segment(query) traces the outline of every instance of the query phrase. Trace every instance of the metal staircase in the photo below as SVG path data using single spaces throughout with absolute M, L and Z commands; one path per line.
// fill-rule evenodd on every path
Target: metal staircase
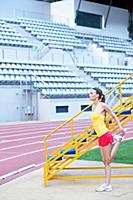
M 91 104 L 79 113 L 78 113 L 73 117 L 65 122 L 47 135 L 44 139 L 44 147 L 46 159 L 46 163 L 44 167 L 44 186 L 48 185 L 47 184 L 47 181 L 52 178 L 58 173 L 65 168 L 74 161 L 87 152 L 97 145 L 97 138 L 95 132 L 92 127 L 92 125 L 89 125 L 83 130 L 78 134 L 75 134 L 73 128 L 74 120 L 92 105 L 93 104 Z M 129 79 L 133 78 L 133 75 L 129 75 L 126 79 L 122 81 L 109 91 L 106 94 L 106 96 L 110 95 L 115 89 L 119 88 L 119 95 L 120 101 L 118 105 L 113 108 L 113 110 L 121 122 L 123 126 L 128 122 L 133 119 L 133 112 L 132 114 L 133 106 L 133 96 L 130 96 L 124 99 L 123 100 L 122 93 L 122 87 Z M 62 128 L 67 125 L 71 126 L 70 127 L 70 134 L 71 136 L 65 144 L 61 146 L 55 151 L 49 155 L 48 154 L 48 149 L 47 142 L 49 138 L 51 135 L 56 134 L 57 131 L 62 129 Z M 112 132 L 113 133 L 119 129 L 112 119 L 110 115 L 106 115 L 106 124 L 107 126 Z

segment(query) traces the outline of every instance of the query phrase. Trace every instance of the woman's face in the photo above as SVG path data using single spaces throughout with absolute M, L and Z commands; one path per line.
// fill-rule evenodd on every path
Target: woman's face
M 98 97 L 98 93 L 97 95 L 96 90 L 92 89 L 90 93 L 89 97 L 91 101 L 95 101 Z

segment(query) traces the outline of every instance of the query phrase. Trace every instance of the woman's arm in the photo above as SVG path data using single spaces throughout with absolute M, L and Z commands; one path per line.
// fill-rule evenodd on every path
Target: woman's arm
M 107 104 L 103 103 L 102 105 L 104 110 L 110 114 L 113 118 L 118 126 L 122 132 L 124 135 L 125 133 L 124 128 L 122 126 L 119 119 L 118 118 L 115 114 L 110 108 Z

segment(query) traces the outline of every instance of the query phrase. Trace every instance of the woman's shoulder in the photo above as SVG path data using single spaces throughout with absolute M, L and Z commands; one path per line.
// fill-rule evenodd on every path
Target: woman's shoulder
M 111 110 L 110 106 L 106 103 L 102 102 L 100 102 L 101 104 L 101 108 L 102 106 L 103 110 L 107 111 L 111 111 Z
M 104 109 L 104 107 L 108 107 L 108 105 L 106 103 L 102 102 L 100 102 L 100 104 Z
M 108 105 L 106 103 L 102 102 L 98 103 L 102 106 Z

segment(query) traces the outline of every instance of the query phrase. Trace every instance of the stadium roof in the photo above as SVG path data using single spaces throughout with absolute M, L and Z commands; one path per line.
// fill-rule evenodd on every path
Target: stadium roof
M 133 0 L 112 0 L 112 5 L 112 6 L 126 9 L 133 9 Z M 111 0 L 85 0 L 88 1 L 95 2 L 101 4 L 109 5 L 111 1 Z M 53 2 L 62 1 L 60 0 L 37 0 L 39 1 L 43 1 L 51 3 Z M 82 2 L 82 0 L 81 0 L 81 4 Z
M 59 1 L 63 1 L 61 0 L 36 0 L 39 1 L 43 1 L 51 3 Z
M 126 9 L 129 9 L 133 8 L 133 1 L 131 0 L 112 0 L 112 5 L 112 6 Z M 95 2 L 101 4 L 109 5 L 111 1 L 111 0 L 85 0 L 88 1 Z

